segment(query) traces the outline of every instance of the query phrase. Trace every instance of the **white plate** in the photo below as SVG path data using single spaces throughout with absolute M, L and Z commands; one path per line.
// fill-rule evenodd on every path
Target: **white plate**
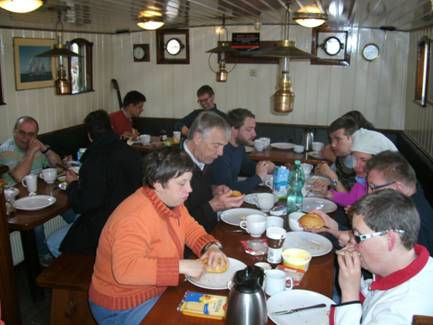
M 331 241 L 325 237 L 319 234 L 308 232 L 301 231 L 303 232 L 288 232 L 285 240 L 283 244 L 283 250 L 287 248 L 298 248 L 306 250 L 314 257 L 325 255 L 330 252 L 333 248 Z
M 56 198 L 52 196 L 44 195 L 37 195 L 33 196 L 29 196 L 19 199 L 15 201 L 14 206 L 17 209 L 29 211 L 34 211 L 42 209 L 52 205 L 56 202 Z
M 320 210 L 326 213 L 331 213 L 337 210 L 337 205 L 333 202 L 329 200 L 321 198 L 311 197 L 309 198 L 304 198 L 302 209 L 303 212 L 309 212 L 312 210 Z
M 256 200 L 256 194 L 254 193 L 250 194 L 245 195 L 244 200 L 244 202 L 252 205 L 256 205 L 257 201 Z
M 239 226 L 242 220 L 246 220 L 246 216 L 254 214 L 260 214 L 266 216 L 266 213 L 263 212 L 259 210 L 247 208 L 236 208 L 234 209 L 230 209 L 225 211 L 221 213 L 221 220 L 226 223 L 231 225 L 238 226 Z
M 294 289 L 294 290 L 283 291 L 271 296 L 267 301 L 268 316 L 276 325 L 294 325 L 292 324 L 301 325 L 310 325 L 329 324 L 329 318 L 328 313 L 332 304 L 336 304 L 331 299 L 321 294 L 307 290 Z M 327 307 L 302 311 L 291 314 L 278 316 L 271 313 L 278 311 L 287 310 L 324 303 L 328 306 Z
M 308 155 L 313 158 L 318 159 L 325 159 L 321 156 L 320 152 L 316 152 L 314 151 L 312 152 L 308 152 Z
M 269 145 L 273 148 L 283 150 L 290 150 L 294 148 L 294 144 L 290 143 L 283 142 L 280 142 L 276 143 L 272 143 Z
M 236 259 L 228 257 L 228 261 L 229 265 L 227 271 L 222 273 L 205 273 L 198 279 L 187 276 L 186 279 L 191 283 L 199 287 L 212 290 L 221 290 L 228 289 L 228 284 L 232 279 L 235 273 L 239 270 L 246 268 L 246 265 L 242 262 Z

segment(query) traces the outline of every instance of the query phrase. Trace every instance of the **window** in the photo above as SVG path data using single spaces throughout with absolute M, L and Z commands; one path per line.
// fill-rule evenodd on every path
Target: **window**
M 78 38 L 80 39 L 75 39 L 70 42 L 70 50 L 80 55 L 77 57 L 69 57 L 69 76 L 71 84 L 71 94 L 77 94 L 90 91 L 93 91 L 92 64 L 92 51 L 93 43 L 90 42 L 84 39 Z
M 425 36 L 418 42 L 417 53 L 416 81 L 415 92 L 415 101 L 422 106 L 426 106 L 427 91 L 428 83 L 429 60 L 430 52 L 430 40 Z

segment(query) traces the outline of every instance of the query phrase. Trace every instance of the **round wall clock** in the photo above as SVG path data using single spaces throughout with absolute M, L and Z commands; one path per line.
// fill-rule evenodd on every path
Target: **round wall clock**
M 365 45 L 362 51 L 362 55 L 364 59 L 368 61 L 372 61 L 376 59 L 379 55 L 380 51 L 379 52 L 379 47 L 375 44 L 374 43 L 370 43 L 370 44 Z
M 149 44 L 134 44 L 133 47 L 133 56 L 134 62 L 148 62 L 149 60 Z

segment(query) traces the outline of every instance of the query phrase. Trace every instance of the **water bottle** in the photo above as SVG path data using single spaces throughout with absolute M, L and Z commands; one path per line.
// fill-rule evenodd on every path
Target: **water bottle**
M 301 166 L 301 162 L 296 159 L 294 169 L 291 174 L 288 193 L 287 198 L 287 213 L 289 214 L 302 208 L 303 201 L 303 197 L 302 190 L 304 186 L 304 175 L 303 170 Z

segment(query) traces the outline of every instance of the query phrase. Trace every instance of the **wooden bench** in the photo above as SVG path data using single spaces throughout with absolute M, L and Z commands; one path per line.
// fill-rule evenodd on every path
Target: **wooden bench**
M 38 286 L 50 288 L 52 289 L 50 324 L 55 325 L 59 324 L 66 325 L 73 325 L 77 324 L 84 325 L 90 324 L 94 325 L 96 323 L 91 314 L 88 302 L 88 291 L 91 279 L 95 257 L 93 256 L 88 256 L 67 254 L 63 254 L 58 258 L 47 268 L 41 272 L 36 281 Z

